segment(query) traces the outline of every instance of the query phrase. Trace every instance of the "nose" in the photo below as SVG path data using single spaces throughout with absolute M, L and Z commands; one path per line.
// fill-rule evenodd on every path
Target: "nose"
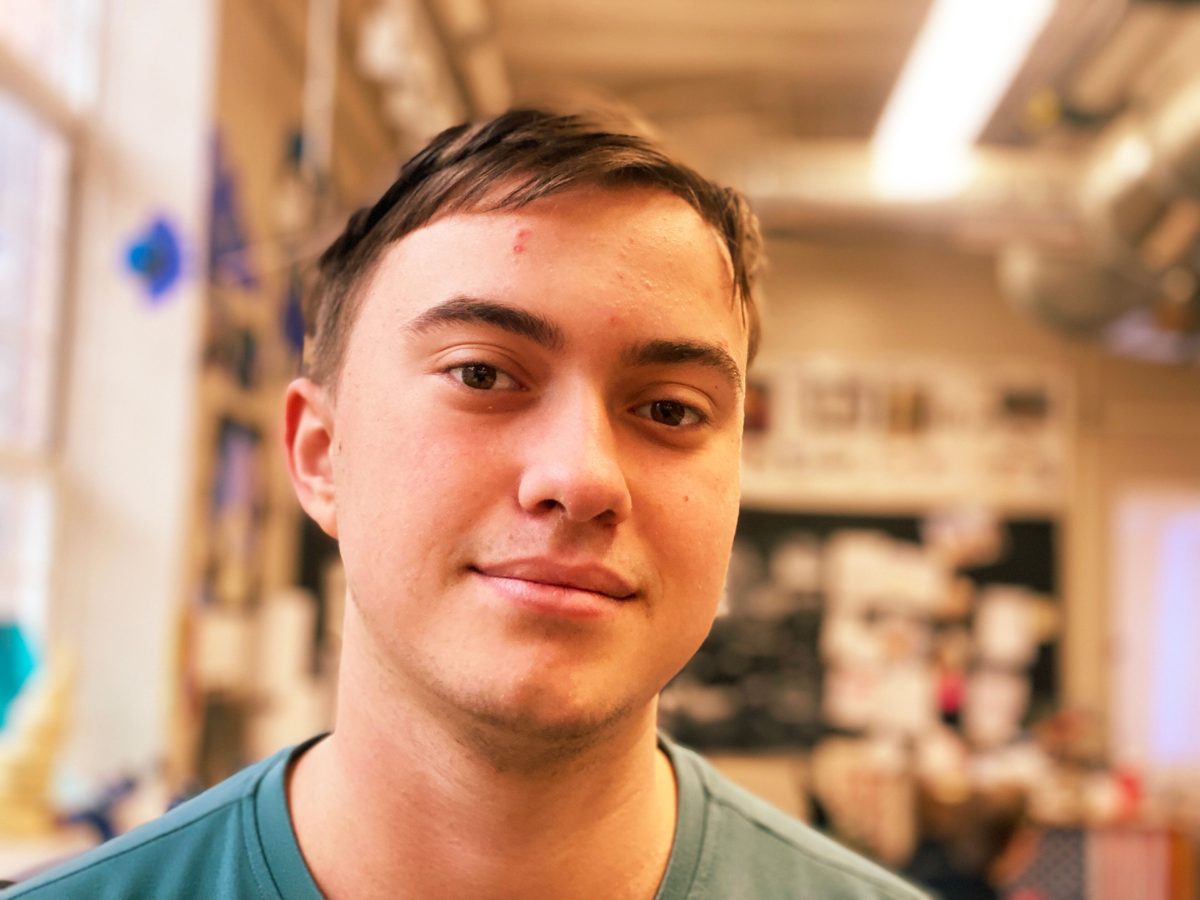
M 547 403 L 527 437 L 526 455 L 518 490 L 518 500 L 522 508 L 531 513 L 542 513 L 558 510 L 570 521 L 615 524 L 625 520 L 630 514 L 632 501 L 611 416 L 602 398 L 580 389 L 554 403 Z

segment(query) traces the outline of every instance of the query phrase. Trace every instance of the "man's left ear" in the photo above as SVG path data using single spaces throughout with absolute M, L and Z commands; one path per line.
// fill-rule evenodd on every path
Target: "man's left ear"
M 337 539 L 336 495 L 331 454 L 333 443 L 333 412 L 326 390 L 307 378 L 298 378 L 288 385 L 285 402 L 285 447 L 289 472 L 295 493 L 303 509 L 327 535 Z

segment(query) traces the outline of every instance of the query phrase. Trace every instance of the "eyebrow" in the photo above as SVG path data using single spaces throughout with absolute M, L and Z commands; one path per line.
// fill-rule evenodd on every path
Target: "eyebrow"
M 559 349 L 566 343 L 562 330 L 550 320 L 531 312 L 494 301 L 465 296 L 456 296 L 426 310 L 409 322 L 406 329 L 415 334 L 424 334 L 448 323 L 471 323 L 489 325 L 528 339 L 549 349 Z
M 741 371 L 733 357 L 720 346 L 703 342 L 686 340 L 654 340 L 632 347 L 623 354 L 623 363 L 633 366 L 696 364 L 715 370 L 739 396 L 743 391 L 743 380 Z
M 423 334 L 449 323 L 472 323 L 492 326 L 531 340 L 549 349 L 561 349 L 565 344 L 565 337 L 561 328 L 549 319 L 522 309 L 494 301 L 466 296 L 455 296 L 422 312 L 405 326 L 413 334 Z M 622 355 L 622 364 L 640 367 L 663 365 L 696 364 L 715 370 L 739 396 L 744 390 L 741 370 L 731 355 L 719 345 L 690 340 L 652 340 L 627 349 Z

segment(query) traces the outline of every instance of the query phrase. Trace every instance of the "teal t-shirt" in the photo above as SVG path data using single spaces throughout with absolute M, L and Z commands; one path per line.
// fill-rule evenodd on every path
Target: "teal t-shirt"
M 285 778 L 289 761 L 317 739 L 260 761 L 158 819 L 62 865 L 0 893 L 0 900 L 78 898 L 92 900 L 163 900 L 167 898 L 320 900 L 321 896 L 301 856 L 287 809 Z M 704 900 L 794 898 L 809 900 L 911 900 L 925 896 L 896 876 L 854 854 L 732 784 L 696 754 L 664 739 L 662 743 L 675 769 L 679 798 L 676 832 L 667 870 L 655 900 Z

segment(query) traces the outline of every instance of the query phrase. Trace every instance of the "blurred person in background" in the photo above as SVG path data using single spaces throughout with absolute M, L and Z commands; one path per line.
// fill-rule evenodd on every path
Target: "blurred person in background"
M 924 782 L 918 786 L 917 797 L 920 840 L 903 873 L 947 900 L 999 900 L 1001 885 L 1020 863 L 1022 852 L 1020 837 L 1025 819 L 1026 801 L 1022 789 L 999 787 L 985 790 L 965 788 L 959 794 L 947 793 L 945 786 Z
M 324 256 L 307 315 L 306 375 L 290 384 L 286 399 L 286 449 L 293 484 L 304 510 L 339 543 L 348 582 L 336 729 L 256 764 L 149 825 L 11 890 L 5 897 L 466 897 L 641 898 L 728 897 L 913 898 L 922 895 L 900 880 L 732 785 L 699 757 L 656 732 L 657 694 L 698 649 L 711 627 L 724 581 L 737 517 L 745 377 L 759 334 L 752 290 L 761 245 L 757 225 L 743 199 L 669 158 L 651 140 L 593 118 L 516 110 L 483 124 L 450 128 L 409 161 L 377 204 L 355 214 Z

